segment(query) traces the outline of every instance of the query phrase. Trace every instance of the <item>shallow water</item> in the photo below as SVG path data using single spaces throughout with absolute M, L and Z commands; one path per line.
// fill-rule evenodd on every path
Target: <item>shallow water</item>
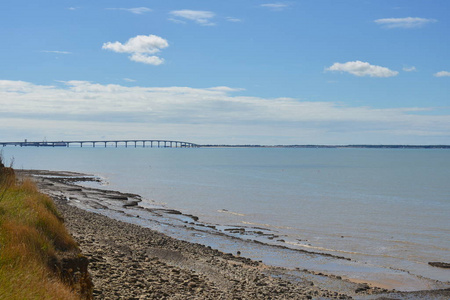
M 64 148 L 4 147 L 3 152 L 7 162 L 14 155 L 16 168 L 33 169 L 68 170 L 100 175 L 109 183 L 107 188 L 140 194 L 152 205 L 158 204 L 200 217 L 200 221 L 212 224 L 252 228 L 257 227 L 270 235 L 258 237 L 264 242 L 347 257 L 376 268 L 383 267 L 405 270 L 428 278 L 446 281 L 450 278 L 449 270 L 430 267 L 428 261 L 450 262 L 450 223 L 448 219 L 450 212 L 450 150 L 426 149 L 301 149 L 279 148 L 195 148 L 189 149 L 147 148 Z M 269 263 L 281 258 L 285 265 L 295 266 L 296 258 L 277 254 L 262 258 Z M 336 270 L 343 267 L 336 266 L 333 272 L 345 276 L 346 270 Z M 191 240 L 202 243 L 202 237 L 189 236 Z

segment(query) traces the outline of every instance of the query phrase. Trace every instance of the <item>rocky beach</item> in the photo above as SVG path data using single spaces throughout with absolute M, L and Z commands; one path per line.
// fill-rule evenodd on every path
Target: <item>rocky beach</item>
M 94 299 L 352 299 L 448 299 L 450 295 L 449 289 L 405 293 L 385 289 L 364 283 L 348 281 L 337 276 L 316 273 L 306 270 L 290 270 L 266 265 L 261 262 L 242 257 L 239 252 L 233 253 L 225 253 L 210 247 L 173 238 L 151 229 L 117 220 L 101 214 L 77 207 L 84 202 L 83 207 L 95 207 L 105 211 L 109 209 L 105 202 L 115 202 L 119 203 L 117 212 L 137 218 L 128 209 L 139 206 L 140 196 L 76 185 L 82 181 L 97 181 L 95 177 L 69 172 L 29 171 L 21 171 L 22 174 L 34 178 L 42 192 L 49 194 L 54 200 L 64 218 L 66 226 L 79 245 L 83 254 L 89 259 L 89 269 L 94 285 Z M 168 211 L 172 214 L 178 214 L 178 211 Z

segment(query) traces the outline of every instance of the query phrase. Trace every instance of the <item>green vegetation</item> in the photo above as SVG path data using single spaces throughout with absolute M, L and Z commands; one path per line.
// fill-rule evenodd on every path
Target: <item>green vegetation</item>
M 76 284 L 63 275 L 65 271 L 61 262 L 61 254 L 70 253 L 74 256 L 81 256 L 76 243 L 66 230 L 53 202 L 49 196 L 39 193 L 35 184 L 30 180 L 24 180 L 20 183 L 16 183 L 15 173 L 12 168 L 5 167 L 0 156 L 0 299 L 80 299 L 79 292 L 81 281 Z

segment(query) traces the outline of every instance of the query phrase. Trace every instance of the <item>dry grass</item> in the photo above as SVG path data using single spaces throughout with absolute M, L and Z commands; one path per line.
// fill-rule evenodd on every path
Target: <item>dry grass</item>
M 0 299 L 79 299 L 68 286 L 62 283 L 51 267 L 51 262 L 55 260 L 57 251 L 68 251 L 77 249 L 77 245 L 65 228 L 57 211 L 51 199 L 47 196 L 39 193 L 35 185 L 27 179 L 21 184 L 16 184 L 13 169 L 0 166 L 0 295 Z

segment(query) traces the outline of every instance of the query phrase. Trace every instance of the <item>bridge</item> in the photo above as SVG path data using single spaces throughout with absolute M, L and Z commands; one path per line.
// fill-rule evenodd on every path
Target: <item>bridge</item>
M 164 140 L 96 140 L 88 140 L 80 141 L 82 140 L 64 141 L 53 141 L 31 142 L 26 140 L 22 142 L 0 142 L 0 145 L 4 147 L 7 146 L 17 146 L 24 147 L 28 146 L 39 147 L 66 147 L 77 146 L 81 147 L 85 146 L 90 147 L 94 147 L 98 146 L 103 147 L 116 147 L 120 146 L 129 147 L 127 146 L 136 147 L 147 147 L 154 148 L 152 147 L 163 148 L 190 148 L 199 147 L 199 145 L 193 143 L 180 141 Z

